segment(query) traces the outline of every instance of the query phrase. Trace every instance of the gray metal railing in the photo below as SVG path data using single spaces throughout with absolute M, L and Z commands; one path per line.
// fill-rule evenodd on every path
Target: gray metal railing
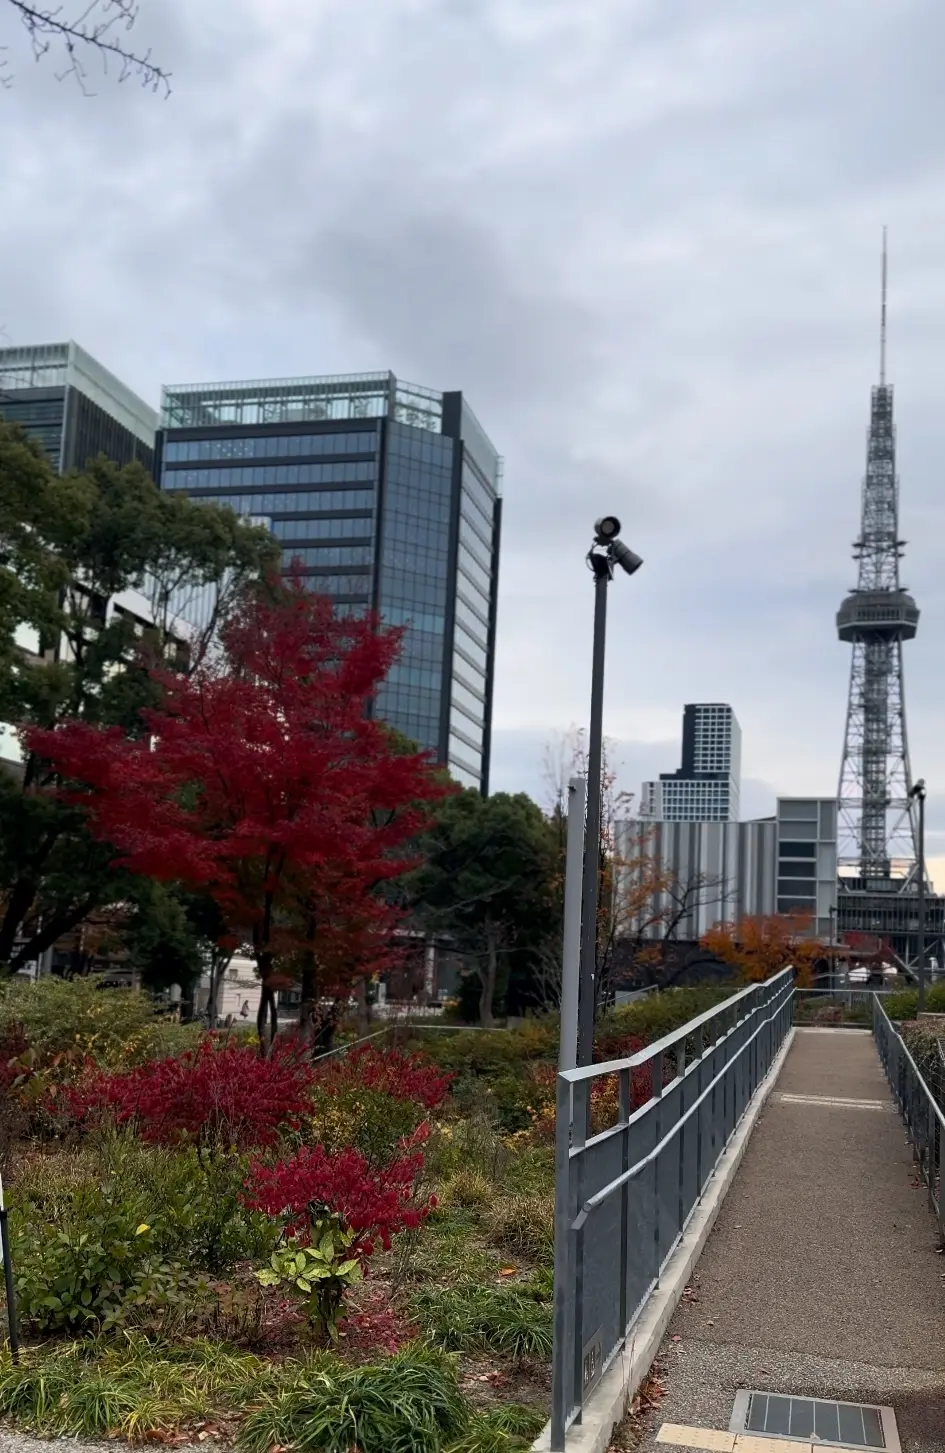
M 874 997 L 887 997 L 900 991 L 888 988 L 874 988 L 867 985 L 857 986 L 843 985 L 829 988 L 823 987 L 796 987 L 794 999 L 795 1013 L 803 1004 L 813 1008 L 818 1006 L 828 1008 L 835 1006 L 850 1013 L 860 1010 L 864 1015 L 864 1026 L 870 1022 Z
M 877 995 L 873 1007 L 873 1033 L 880 1059 L 908 1132 L 922 1181 L 927 1187 L 930 1208 L 937 1218 L 942 1242 L 945 1246 L 945 1197 L 942 1193 L 942 1168 L 945 1163 L 945 1115 L 898 1031 L 890 1020 Z
M 793 970 L 787 969 L 767 982 L 749 987 L 629 1058 L 558 1073 L 557 1087 L 554 1319 L 551 1450 L 564 1450 L 567 1427 L 580 1420 L 582 1406 L 626 1340 L 687 1225 L 729 1141 L 792 1026 Z M 588 1126 L 616 1082 L 615 1123 L 589 1136 Z

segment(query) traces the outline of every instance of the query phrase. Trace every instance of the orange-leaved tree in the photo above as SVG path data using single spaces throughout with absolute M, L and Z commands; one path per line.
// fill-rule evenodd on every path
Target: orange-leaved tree
M 737 922 L 719 923 L 702 936 L 700 943 L 719 959 L 735 968 L 747 982 L 761 982 L 788 967 L 793 967 L 801 984 L 809 983 L 813 962 L 823 954 L 823 947 L 817 939 L 811 936 L 812 918 L 799 913 L 745 916 Z

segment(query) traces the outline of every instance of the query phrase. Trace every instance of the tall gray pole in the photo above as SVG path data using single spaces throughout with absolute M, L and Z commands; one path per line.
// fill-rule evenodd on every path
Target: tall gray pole
M 917 1013 L 921 1014 L 925 1008 L 926 974 L 926 881 L 925 858 L 925 790 L 923 782 L 918 793 L 919 811 L 919 865 L 918 904 L 918 994 Z
M 594 1016 L 596 989 L 597 928 L 600 864 L 602 742 L 607 593 L 612 567 L 606 558 L 597 555 L 591 559 L 595 573 L 595 597 L 591 704 L 588 754 L 586 830 L 582 894 L 578 1064 L 582 1066 L 592 1063 Z
M 582 871 L 583 867 L 586 796 L 586 785 L 582 777 L 570 778 L 568 786 L 568 801 L 562 954 L 562 979 L 561 986 L 559 1070 L 573 1069 L 577 1065 L 578 1012 L 580 979 Z

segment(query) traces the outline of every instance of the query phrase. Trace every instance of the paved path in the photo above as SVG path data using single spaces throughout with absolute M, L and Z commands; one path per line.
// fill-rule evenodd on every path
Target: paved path
M 662 1423 L 727 1430 L 739 1388 L 889 1405 L 895 1410 L 903 1453 L 945 1453 L 945 1258 L 937 1253 L 937 1227 L 927 1208 L 927 1193 L 914 1187 L 911 1153 L 869 1033 L 856 1031 L 798 1030 L 779 1080 L 754 1131 L 740 1169 L 698 1265 L 692 1298 L 679 1306 L 660 1355 L 667 1394 L 640 1446 L 648 1453 L 668 1453 L 669 1445 L 655 1440 Z M 769 1445 L 786 1453 L 798 1444 L 780 1442 Z

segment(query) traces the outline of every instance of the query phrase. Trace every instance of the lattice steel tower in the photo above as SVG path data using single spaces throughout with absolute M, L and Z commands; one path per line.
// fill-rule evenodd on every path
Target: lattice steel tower
M 845 738 L 839 790 L 839 855 L 841 865 L 855 869 L 861 892 L 895 892 L 914 884 L 917 855 L 914 807 L 909 798 L 911 780 L 903 684 L 902 644 L 915 636 L 920 613 L 914 600 L 900 584 L 899 567 L 904 544 L 899 535 L 892 386 L 886 383 L 886 309 L 887 249 L 883 231 L 880 378 L 872 393 L 866 472 L 863 484 L 860 534 L 854 546 L 859 579 L 836 615 L 839 638 L 853 647 Z

